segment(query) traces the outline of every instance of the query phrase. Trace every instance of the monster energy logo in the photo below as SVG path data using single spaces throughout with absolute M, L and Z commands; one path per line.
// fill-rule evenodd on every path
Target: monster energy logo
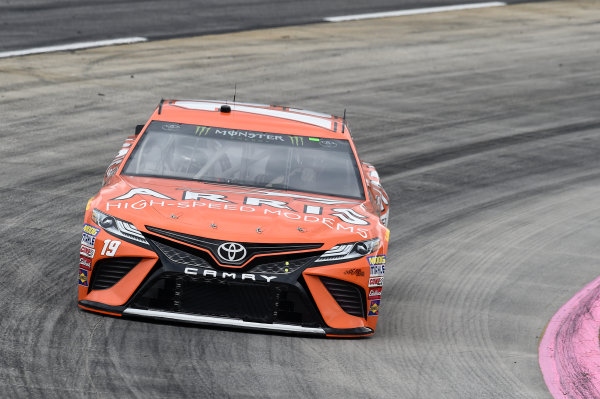
M 289 136 L 291 141 L 292 145 L 297 146 L 303 146 L 304 144 L 304 137 L 300 136 Z
M 197 125 L 195 134 L 199 136 L 201 136 L 204 134 L 208 134 L 209 130 L 210 132 L 210 127 L 204 126 L 198 126 Z

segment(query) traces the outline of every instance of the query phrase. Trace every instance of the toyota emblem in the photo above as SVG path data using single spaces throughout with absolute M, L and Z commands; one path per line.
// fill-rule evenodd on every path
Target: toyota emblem
M 230 262 L 237 262 L 242 260 L 247 256 L 247 252 L 244 246 L 238 243 L 234 242 L 225 242 L 218 247 L 217 251 L 218 255 L 223 261 Z

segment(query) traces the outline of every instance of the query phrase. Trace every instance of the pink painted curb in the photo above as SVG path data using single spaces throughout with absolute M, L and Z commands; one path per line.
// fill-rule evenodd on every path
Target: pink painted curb
M 557 399 L 570 398 L 576 399 L 583 398 L 600 398 L 600 342 L 599 338 L 600 326 L 600 276 L 588 284 L 564 305 L 558 311 L 550 320 L 539 346 L 539 363 L 547 386 L 551 394 Z

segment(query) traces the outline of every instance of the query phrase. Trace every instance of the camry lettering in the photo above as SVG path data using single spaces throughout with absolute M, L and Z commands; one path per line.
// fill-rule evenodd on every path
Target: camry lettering
M 200 275 L 204 277 L 210 277 L 236 280 L 239 277 L 240 280 L 248 280 L 257 281 L 258 276 L 267 282 L 277 278 L 277 276 L 272 276 L 258 275 L 246 273 L 239 275 L 237 274 L 239 273 L 220 272 L 213 270 L 209 270 L 205 269 L 201 270 L 195 267 L 187 267 L 183 270 L 185 274 L 197 276 Z

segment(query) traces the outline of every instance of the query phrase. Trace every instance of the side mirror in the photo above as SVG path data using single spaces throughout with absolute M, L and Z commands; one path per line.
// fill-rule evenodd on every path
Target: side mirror
M 143 130 L 144 126 L 145 125 L 136 125 L 135 130 L 135 135 L 138 135 Z

